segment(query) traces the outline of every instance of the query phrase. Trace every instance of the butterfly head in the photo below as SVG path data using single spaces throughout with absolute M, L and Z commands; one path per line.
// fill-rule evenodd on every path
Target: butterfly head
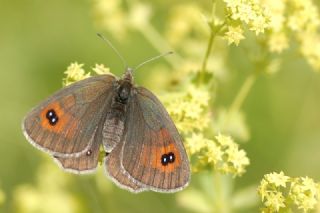
M 133 82 L 133 76 L 132 72 L 133 74 L 133 69 L 129 67 L 127 67 L 124 74 L 123 73 L 122 80 L 128 82 L 132 84 Z

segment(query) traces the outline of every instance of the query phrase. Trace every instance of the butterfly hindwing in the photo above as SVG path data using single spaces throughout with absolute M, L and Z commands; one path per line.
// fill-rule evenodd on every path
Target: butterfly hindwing
M 123 145 L 123 141 L 119 143 L 118 143 L 116 147 L 113 149 L 111 153 L 106 156 L 104 164 L 105 165 L 105 169 L 107 176 L 109 176 L 119 187 L 124 188 L 132 192 L 138 193 L 139 192 L 146 190 L 146 188 L 133 179 L 128 173 L 121 165 L 121 153 Z
M 66 171 L 73 173 L 80 174 L 85 173 L 89 173 L 94 172 L 98 164 L 99 156 L 99 150 L 101 143 L 101 139 L 96 138 L 96 136 L 100 135 L 95 132 L 90 140 L 92 140 L 90 143 L 91 145 L 89 149 L 81 155 L 73 157 L 61 157 L 53 156 L 55 161 L 57 162 L 60 167 Z M 92 141 L 97 141 L 95 142 Z

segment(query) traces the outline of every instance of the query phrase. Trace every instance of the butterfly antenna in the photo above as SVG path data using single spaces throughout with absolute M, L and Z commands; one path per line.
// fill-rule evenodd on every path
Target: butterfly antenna
M 146 61 L 143 62 L 136 66 L 133 70 L 134 71 L 138 69 L 144 65 L 150 62 L 160 58 L 174 53 L 173 51 L 169 51 L 169 52 L 164 53 L 160 55 L 156 56 L 146 60 Z
M 114 47 L 110 41 L 101 34 L 99 33 L 97 33 L 97 37 L 98 36 L 110 46 L 113 50 L 119 57 L 123 63 L 126 69 L 128 68 L 128 64 L 127 63 L 123 57 L 118 50 Z

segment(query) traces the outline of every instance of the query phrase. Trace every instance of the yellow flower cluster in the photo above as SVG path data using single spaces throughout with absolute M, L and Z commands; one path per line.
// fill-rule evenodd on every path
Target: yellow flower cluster
M 215 137 L 215 140 L 207 139 L 200 133 L 197 134 L 193 133 L 190 137 L 186 137 L 185 143 L 187 151 L 190 156 L 195 156 L 198 161 L 194 164 L 193 170 L 196 171 L 200 170 L 204 166 L 212 166 L 217 171 L 224 174 L 230 174 L 234 176 L 241 176 L 245 172 L 245 168 L 249 165 L 249 160 L 244 150 L 239 149 L 238 144 L 233 141 L 231 137 L 219 134 L 219 135 Z
M 72 62 L 64 73 L 66 76 L 63 80 L 63 85 L 66 86 L 67 86 L 75 82 L 82 80 L 91 76 L 91 74 L 90 72 L 86 72 L 83 68 L 84 64 L 79 64 L 76 62 L 73 63 Z M 107 69 L 103 64 L 96 64 L 92 69 L 93 72 L 99 75 L 106 74 L 111 74 L 108 67 Z
M 217 146 L 220 150 L 219 152 L 211 153 L 208 154 L 209 157 L 214 155 L 211 154 L 222 154 L 219 156 L 214 158 L 218 159 L 218 161 L 213 161 L 214 163 L 215 169 L 222 172 L 223 173 L 233 174 L 235 176 L 241 176 L 245 171 L 246 166 L 248 166 L 250 162 L 244 150 L 239 149 L 239 145 L 233 141 L 231 137 L 219 134 L 219 135 L 215 137 Z M 217 148 L 212 149 L 215 151 L 216 149 Z
M 240 40 L 244 39 L 243 32 L 243 27 L 246 26 L 257 35 L 264 32 L 269 26 L 270 20 L 269 16 L 264 8 L 260 6 L 259 2 L 255 0 L 222 0 L 225 2 L 227 11 L 226 17 L 227 17 L 230 26 L 225 34 L 224 38 L 227 39 L 229 44 L 235 43 L 237 45 L 239 44 Z
M 314 209 L 316 205 L 319 201 L 319 184 L 314 182 L 315 181 L 308 177 L 303 177 L 293 178 L 285 176 L 283 172 L 277 173 L 276 172 L 265 175 L 260 184 L 258 191 L 265 206 L 262 210 L 262 212 L 280 212 L 278 211 L 292 212 L 292 209 L 300 209 L 306 212 Z
M 132 6 L 128 1 L 129 4 L 126 11 L 122 0 L 94 0 L 94 12 L 97 24 L 104 28 L 109 30 L 116 38 L 121 40 L 127 35 L 130 28 L 136 29 L 140 29 L 144 27 L 148 23 L 151 16 L 151 8 L 147 4 L 135 2 Z
M 179 131 L 184 134 L 189 134 L 196 131 L 201 131 L 207 127 L 209 123 L 209 115 L 207 109 L 209 105 L 209 101 L 210 97 L 208 91 L 204 89 L 196 87 L 191 84 L 185 91 L 181 92 L 177 92 L 169 93 L 161 98 L 169 113 L 173 119 Z
M 320 70 L 320 17 L 318 9 L 312 0 L 286 0 L 282 1 L 274 0 L 261 0 L 268 8 L 270 13 L 270 29 L 269 36 L 267 37 L 269 49 L 272 52 L 280 53 L 289 47 L 290 39 L 297 40 L 300 46 L 300 51 L 312 67 L 316 70 Z

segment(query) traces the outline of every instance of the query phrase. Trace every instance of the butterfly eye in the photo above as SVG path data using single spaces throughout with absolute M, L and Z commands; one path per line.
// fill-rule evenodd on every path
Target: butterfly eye
M 48 110 L 46 114 L 46 118 L 47 118 L 51 126 L 52 124 L 52 126 L 55 125 L 58 121 L 59 119 L 55 111 L 56 110 L 51 109 L 49 110 Z

